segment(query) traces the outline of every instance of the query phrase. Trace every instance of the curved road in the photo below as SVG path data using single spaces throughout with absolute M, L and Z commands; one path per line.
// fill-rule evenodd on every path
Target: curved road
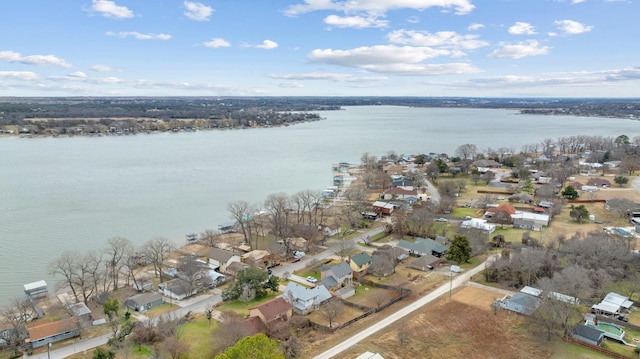
M 487 263 L 493 261 L 497 255 L 492 255 L 484 262 L 466 272 L 460 274 L 451 282 L 442 285 L 427 295 L 410 304 L 396 312 L 391 316 L 385 318 L 339 344 L 328 350 L 314 357 L 314 359 L 321 359 L 332 358 L 373 334 L 397 321 L 398 320 L 417 310 L 453 289 L 462 285 L 470 279 L 470 277 L 482 271 Z

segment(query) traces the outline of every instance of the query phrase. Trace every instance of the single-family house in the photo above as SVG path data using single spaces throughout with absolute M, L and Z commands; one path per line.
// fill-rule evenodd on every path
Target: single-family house
M 534 201 L 534 197 L 531 195 L 527 193 L 517 193 L 519 194 L 515 194 L 508 197 L 509 202 L 514 203 L 523 203 L 532 204 Z
M 313 288 L 309 288 L 296 283 L 291 280 L 284 289 L 282 297 L 288 301 L 293 307 L 293 311 L 299 314 L 305 315 L 319 308 L 321 304 L 333 297 L 326 287 L 322 285 L 317 286 Z
M 281 297 L 277 297 L 258 306 L 249 309 L 249 316 L 259 317 L 262 322 L 268 327 L 275 321 L 287 321 L 291 318 L 293 305 Z
M 602 178 L 592 177 L 587 181 L 587 185 L 590 186 L 602 187 L 604 188 L 611 187 L 611 182 L 607 180 Z
M 160 293 L 165 296 L 172 298 L 172 299 L 181 300 L 196 294 L 197 292 L 197 288 L 195 288 L 188 282 L 180 278 L 176 278 L 169 281 L 159 284 L 158 288 Z
M 399 178 L 401 179 L 397 179 L 392 182 L 392 187 L 398 187 L 402 188 L 406 190 L 413 190 L 414 188 L 414 182 L 410 180 L 403 178 Z
M 585 325 L 581 323 L 577 323 L 573 328 L 571 334 L 573 338 L 592 345 L 600 346 L 605 339 L 604 332 L 598 329 Z
M 518 292 L 512 295 L 509 295 L 497 300 L 497 305 L 502 308 L 526 315 L 530 315 L 534 313 L 541 303 L 541 299 L 535 296 L 522 292 Z
M 240 262 L 232 262 L 227 268 L 227 274 L 231 275 L 232 276 L 236 276 L 239 271 L 243 269 L 248 267 L 248 265 L 244 263 Z
M 323 265 L 321 268 L 321 282 L 327 289 L 334 290 L 344 285 L 349 283 L 353 277 L 353 270 L 347 262 L 340 262 L 342 263 L 331 265 Z
M 471 164 L 480 170 L 482 167 L 482 169 L 486 168 L 487 169 L 496 168 L 500 168 L 502 165 L 498 162 L 494 160 L 482 159 L 475 161 Z
M 249 252 L 242 255 L 241 258 L 241 262 L 253 267 L 266 268 L 271 257 L 271 255 L 268 251 L 264 250 L 254 250 Z
M 408 190 L 401 187 L 393 187 L 384 191 L 380 198 L 380 199 L 385 200 L 402 199 L 406 199 L 411 197 L 416 198 L 418 197 L 418 192 L 415 190 Z
M 391 258 L 394 258 L 396 265 L 409 257 L 409 251 L 403 248 L 395 246 L 392 246 L 388 244 L 385 244 L 375 249 L 374 253 L 373 251 L 372 257 L 376 255 L 382 254 L 384 252 L 388 252 Z
M 487 223 L 487 220 L 478 218 L 471 218 L 473 219 L 463 221 L 460 226 L 465 229 L 477 229 L 489 234 L 495 232 L 496 226 L 492 224 Z
M 431 270 L 436 267 L 441 266 L 444 261 L 443 259 L 434 256 L 430 254 L 428 254 L 419 257 L 413 260 L 409 265 L 410 268 L 416 269 L 422 271 L 427 271 Z
M 39 321 L 34 324 L 27 327 L 29 335 L 25 342 L 33 348 L 44 346 L 50 343 L 54 343 L 63 340 L 79 336 L 80 332 L 76 318 L 72 317 L 56 321 Z
M 127 308 L 140 312 L 144 312 L 155 307 L 160 305 L 164 303 L 163 297 L 159 293 L 151 292 L 146 293 L 141 293 L 130 297 L 126 299 L 124 303 Z
M 372 258 L 367 252 L 362 252 L 358 254 L 349 258 L 349 265 L 353 272 L 353 278 L 357 278 L 363 275 L 367 274 L 367 270 L 371 264 Z
M 417 238 L 414 243 L 406 240 L 400 240 L 398 243 L 398 247 L 406 250 L 412 255 L 417 256 L 432 255 L 436 257 L 441 257 L 445 254 L 448 249 L 448 247 L 432 239 L 428 238 Z
M 514 207 L 508 204 L 502 204 L 497 207 L 487 208 L 485 212 L 483 217 L 489 222 L 503 224 L 511 224 L 513 220 L 511 216 L 517 212 L 517 211 Z
M 218 271 L 222 273 L 226 273 L 228 266 L 232 263 L 237 262 L 241 262 L 241 256 L 233 252 L 218 248 L 211 248 L 207 253 L 208 263 L 216 267 Z
M 333 236 L 339 234 L 341 230 L 341 227 L 337 224 L 333 223 L 335 224 L 325 225 L 321 225 L 321 229 L 324 235 L 327 236 Z
M 393 204 L 381 201 L 375 201 L 372 205 L 373 208 L 373 212 L 379 215 L 379 216 L 386 215 L 391 215 L 391 214 L 395 208 Z

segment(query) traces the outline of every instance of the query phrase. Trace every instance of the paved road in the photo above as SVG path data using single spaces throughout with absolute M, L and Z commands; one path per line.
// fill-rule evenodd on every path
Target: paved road
M 31 359 L 46 359 L 50 358 L 54 359 L 65 358 L 72 355 L 79 353 L 83 353 L 96 347 L 106 344 L 108 340 L 113 334 L 106 334 L 99 337 L 84 340 L 80 340 L 76 343 L 59 348 L 56 348 L 56 344 L 54 343 L 51 348 L 50 353 L 45 352 L 40 354 L 35 354 L 31 356 L 25 357 Z
M 471 276 L 475 275 L 484 269 L 487 262 L 494 261 L 497 255 L 492 255 L 486 261 L 474 268 L 466 272 L 460 274 L 449 283 L 445 283 L 425 296 L 399 310 L 391 316 L 385 318 L 378 322 L 373 324 L 369 327 L 330 349 L 314 357 L 314 359 L 321 359 L 332 358 L 373 334 L 390 325 L 400 319 L 417 310 L 441 296 L 448 293 L 451 289 L 459 287 L 469 280 Z

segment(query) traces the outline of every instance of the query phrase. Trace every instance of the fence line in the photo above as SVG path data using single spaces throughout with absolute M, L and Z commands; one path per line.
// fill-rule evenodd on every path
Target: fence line
M 565 337 L 565 341 L 584 347 L 601 353 L 610 357 L 618 359 L 632 359 L 632 358 L 616 352 L 594 345 L 581 341 L 569 336 Z

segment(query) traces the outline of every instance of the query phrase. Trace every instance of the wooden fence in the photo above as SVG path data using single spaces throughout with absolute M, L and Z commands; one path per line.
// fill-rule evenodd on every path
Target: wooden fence
M 411 290 L 404 288 L 381 284 L 360 277 L 359 282 L 363 284 L 371 286 L 395 291 L 400 293 L 399 296 L 376 308 L 373 308 L 344 300 L 340 300 L 346 305 L 366 311 L 363 314 L 337 326 L 332 327 L 328 327 L 324 325 L 310 321 L 311 328 L 328 333 L 332 333 L 367 317 L 372 314 L 379 312 L 388 307 L 404 299 L 412 293 Z
M 632 358 L 616 352 L 594 345 L 581 341 L 569 336 L 565 337 L 565 341 L 593 350 L 613 358 L 620 359 L 632 359 Z

